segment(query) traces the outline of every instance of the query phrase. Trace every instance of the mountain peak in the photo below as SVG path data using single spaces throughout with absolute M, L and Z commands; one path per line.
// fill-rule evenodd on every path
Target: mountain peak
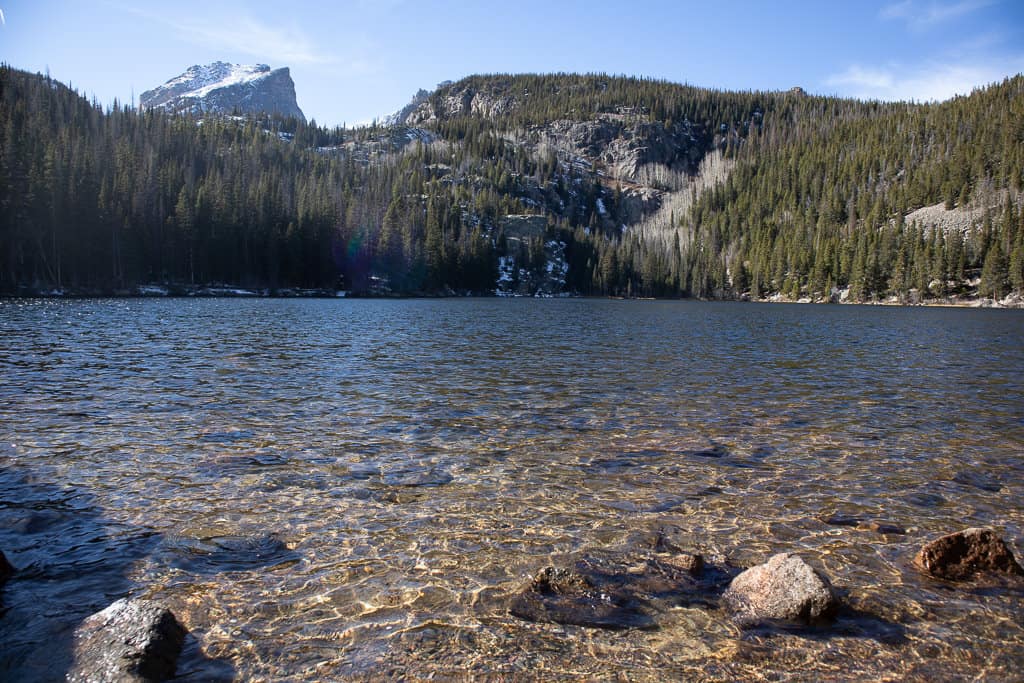
M 306 120 L 296 101 L 294 86 L 288 67 L 273 69 L 267 64 L 241 65 L 218 61 L 207 65 L 193 65 L 180 75 L 169 80 L 161 86 L 140 95 L 140 107 L 145 109 L 160 108 L 174 112 L 184 112 L 196 114 L 213 113 L 225 114 L 237 110 L 247 113 L 278 113 Z

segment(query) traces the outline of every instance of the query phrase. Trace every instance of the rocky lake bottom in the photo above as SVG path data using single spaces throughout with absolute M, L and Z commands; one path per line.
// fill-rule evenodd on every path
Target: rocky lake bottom
M 61 680 L 77 655 L 75 629 L 90 615 L 125 597 L 148 600 L 169 608 L 188 632 L 176 672 L 182 680 L 340 680 L 501 678 L 560 680 L 1017 680 L 1024 660 L 1024 581 L 1000 571 L 956 580 L 928 575 L 914 562 L 924 543 L 967 527 L 991 527 L 1020 561 L 1024 550 L 1024 316 L 1020 311 L 573 300 L 117 300 L 0 300 L 0 548 L 16 571 L 0 589 L 0 679 Z M 729 588 L 743 570 L 793 553 L 829 582 L 836 601 L 825 619 L 746 618 Z

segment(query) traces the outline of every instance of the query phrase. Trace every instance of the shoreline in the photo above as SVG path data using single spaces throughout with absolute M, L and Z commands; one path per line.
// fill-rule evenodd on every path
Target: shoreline
M 893 298 L 883 300 L 853 301 L 840 297 L 835 297 L 829 300 L 817 300 L 806 297 L 795 300 L 777 295 L 755 299 L 750 297 L 732 298 L 658 297 L 595 296 L 567 293 L 540 295 L 500 295 L 493 292 L 390 293 L 386 294 L 315 288 L 251 288 L 221 284 L 203 285 L 160 285 L 148 284 L 129 289 L 102 290 L 98 289 L 24 289 L 17 293 L 0 293 L 0 299 L 22 300 L 33 299 L 171 299 L 175 298 L 272 299 L 427 299 L 490 298 L 544 299 L 563 298 L 601 299 L 631 301 L 674 301 L 735 302 L 767 304 L 855 305 L 915 308 L 920 307 L 957 308 L 1024 309 L 1024 297 L 1013 294 L 999 300 L 976 297 L 948 297 L 910 302 L 901 302 Z

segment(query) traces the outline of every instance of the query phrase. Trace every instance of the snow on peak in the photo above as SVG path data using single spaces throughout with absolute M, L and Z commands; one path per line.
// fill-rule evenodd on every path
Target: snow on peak
M 224 87 L 258 80 L 271 73 L 271 68 L 267 64 L 247 65 L 241 65 L 218 61 L 208 65 L 195 65 L 186 70 L 182 75 L 170 80 L 156 90 L 175 89 L 178 97 L 203 97 L 213 90 Z
M 205 65 L 193 65 L 183 73 L 154 89 L 142 93 L 139 102 L 142 109 L 161 108 L 175 112 L 190 112 L 198 114 L 213 112 L 227 113 L 237 109 L 243 112 L 277 112 L 305 119 L 295 100 L 294 86 L 287 68 L 272 69 L 266 64 L 242 65 L 219 61 Z

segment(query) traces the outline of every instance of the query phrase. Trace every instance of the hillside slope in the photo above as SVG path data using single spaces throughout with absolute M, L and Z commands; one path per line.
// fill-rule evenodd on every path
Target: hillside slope
M 1024 229 L 1020 198 L 1024 181 L 1024 79 L 1020 76 L 941 104 L 876 103 L 784 93 L 722 92 L 649 80 L 592 75 L 477 75 L 421 94 L 388 125 L 348 130 L 315 128 L 295 116 L 261 116 L 245 121 L 205 116 L 201 127 L 190 115 L 114 108 L 105 112 L 47 79 L 6 68 L 0 71 L 0 123 L 6 139 L 0 162 L 0 290 L 13 292 L 45 289 L 119 291 L 145 283 L 226 283 L 259 288 L 340 286 L 357 292 L 629 295 L 922 301 L 957 296 L 1001 297 L 1024 289 Z M 954 223 L 932 219 L 935 206 L 965 218 Z

